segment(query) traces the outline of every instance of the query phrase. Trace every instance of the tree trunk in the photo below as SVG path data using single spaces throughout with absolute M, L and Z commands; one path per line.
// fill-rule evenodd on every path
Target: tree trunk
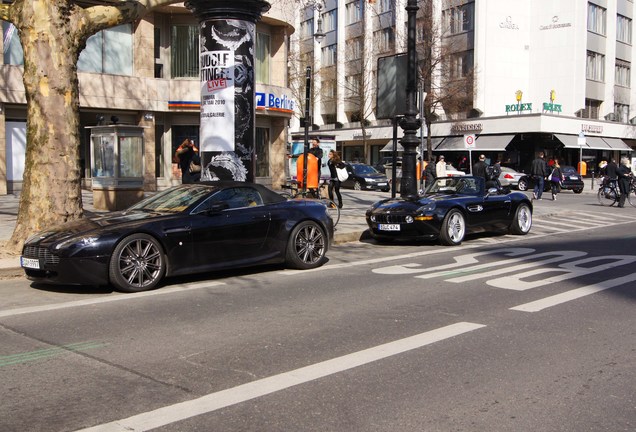
M 83 213 L 80 182 L 79 145 L 79 101 L 78 80 L 76 67 L 79 51 L 85 44 L 85 38 L 78 39 L 77 34 L 73 34 L 72 11 L 76 7 L 57 0 L 36 0 L 21 3 L 15 25 L 19 29 L 24 55 L 24 72 L 23 77 L 27 103 L 27 122 L 25 171 L 16 227 L 7 246 L 10 251 L 18 253 L 27 237 L 35 232 L 46 229 L 54 225 L 81 217 Z

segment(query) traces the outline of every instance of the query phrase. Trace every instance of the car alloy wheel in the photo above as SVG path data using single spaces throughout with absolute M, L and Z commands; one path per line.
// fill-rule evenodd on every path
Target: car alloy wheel
M 165 273 L 166 265 L 162 248 L 156 239 L 146 234 L 133 234 L 120 242 L 116 247 L 111 257 L 109 268 L 110 281 L 117 289 L 126 292 L 138 292 L 152 289 L 159 283 Z
M 518 206 L 518 207 L 511 225 L 510 230 L 513 234 L 522 235 L 527 234 L 530 230 L 532 226 L 532 212 L 527 204 L 523 203 Z
M 354 189 L 357 190 L 362 190 L 362 186 L 360 182 L 358 181 L 357 180 L 354 184 Z
M 454 209 L 449 211 L 443 221 L 440 234 L 441 242 L 445 245 L 452 246 L 461 244 L 461 243 L 464 238 L 466 230 L 466 226 L 464 216 L 459 210 Z
M 523 178 L 519 180 L 518 185 L 518 190 L 523 191 L 529 190 L 528 189 L 528 183 L 526 179 Z
M 319 267 L 323 263 L 327 250 L 327 238 L 322 228 L 317 222 L 311 221 L 304 221 L 296 226 L 292 231 L 288 241 L 286 256 L 287 264 L 291 267 L 299 269 L 309 269 Z

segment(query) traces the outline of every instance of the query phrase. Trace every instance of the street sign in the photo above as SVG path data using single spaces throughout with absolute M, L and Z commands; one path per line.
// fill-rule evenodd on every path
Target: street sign
M 582 132 L 580 132 L 577 139 L 577 144 L 582 147 L 586 145 L 586 138 L 584 133 Z
M 466 149 L 474 149 L 475 147 L 475 141 L 476 139 L 475 134 L 467 134 L 469 135 L 464 135 L 464 144 Z

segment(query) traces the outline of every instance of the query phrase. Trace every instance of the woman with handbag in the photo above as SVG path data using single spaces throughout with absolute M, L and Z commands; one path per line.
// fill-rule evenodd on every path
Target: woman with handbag
M 557 195 L 560 191 L 560 187 L 561 183 L 564 179 L 564 177 L 560 168 L 559 161 L 555 157 L 552 167 L 552 171 L 550 175 L 550 181 L 553 201 L 555 201 Z
M 345 170 L 346 168 L 339 155 L 335 150 L 330 150 L 328 154 L 328 160 L 327 164 L 330 172 L 330 182 L 328 188 L 328 195 L 330 200 L 335 202 L 334 199 L 334 190 L 338 200 L 337 204 L 340 209 L 343 205 L 342 197 L 340 191 L 341 182 L 340 178 L 338 174 L 338 170 Z
M 186 138 L 176 150 L 174 158 L 178 164 L 181 171 L 183 184 L 192 183 L 199 181 L 201 176 L 201 160 L 197 149 L 192 140 Z

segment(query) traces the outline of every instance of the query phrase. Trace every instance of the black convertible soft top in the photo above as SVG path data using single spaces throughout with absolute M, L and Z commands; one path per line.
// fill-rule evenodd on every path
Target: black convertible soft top
M 260 184 L 243 182 L 233 181 L 204 181 L 202 182 L 195 183 L 191 185 L 207 185 L 219 188 L 230 187 L 243 187 L 248 186 L 252 187 L 258 191 L 262 198 L 265 205 L 269 204 L 273 204 L 286 201 L 286 198 L 282 196 L 276 192 Z

